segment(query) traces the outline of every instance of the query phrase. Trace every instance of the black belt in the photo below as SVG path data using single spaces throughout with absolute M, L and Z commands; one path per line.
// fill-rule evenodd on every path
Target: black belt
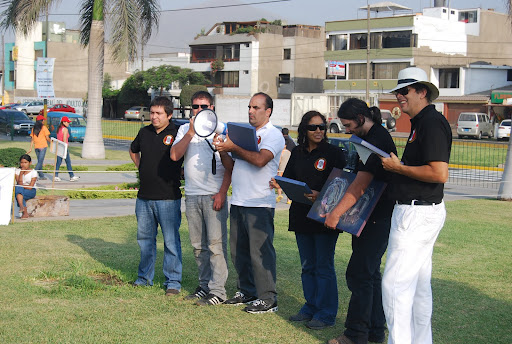
M 397 199 L 396 204 L 403 205 L 431 205 L 429 206 L 440 204 L 440 202 L 431 202 L 419 200 L 412 200 L 404 201 L 398 200 Z

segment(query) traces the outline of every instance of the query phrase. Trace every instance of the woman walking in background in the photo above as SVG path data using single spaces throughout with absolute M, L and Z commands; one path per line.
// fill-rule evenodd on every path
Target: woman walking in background
M 312 205 L 305 204 L 292 201 L 289 212 L 289 232 L 294 230 L 302 268 L 301 277 L 305 302 L 297 314 L 291 316 L 289 320 L 295 322 L 305 322 L 305 326 L 311 329 L 318 330 L 334 326 L 338 308 L 338 292 L 334 261 L 335 248 L 339 233 L 326 228 L 320 223 L 306 217 Z M 334 167 L 343 169 L 345 165 L 345 159 L 342 150 L 327 142 L 325 117 L 317 111 L 309 111 L 302 118 L 298 128 L 298 145 L 292 152 L 283 174 L 284 177 L 307 183 L 313 193 L 307 196 L 313 203 Z M 271 187 L 278 187 L 274 179 L 271 180 Z
M 68 144 L 69 134 L 68 127 L 70 122 L 71 122 L 67 116 L 63 116 L 60 123 L 59 127 L 57 131 L 57 139 Z M 68 172 L 70 176 L 70 182 L 78 181 L 79 177 L 74 175 L 71 164 L 70 156 L 69 152 L 69 148 L 68 146 L 67 154 L 65 159 Z M 54 181 L 58 182 L 62 180 L 58 176 L 60 166 L 62 162 L 62 157 L 58 156 L 57 157 L 56 169 Z
M 24 219 L 28 218 L 29 216 L 26 205 L 26 200 L 34 198 L 36 194 L 36 190 L 34 187 L 37 180 L 37 171 L 30 169 L 31 159 L 30 155 L 25 154 L 20 157 L 20 167 L 15 170 L 16 182 L 15 191 L 15 195 L 16 201 L 21 213 L 22 213 L 21 218 Z
M 50 140 L 50 133 L 47 127 L 43 123 L 44 119 L 44 115 L 38 115 L 34 126 L 30 135 L 31 137 L 31 144 L 30 149 L 25 153 L 29 154 L 35 146 L 35 151 L 37 158 L 37 164 L 35 168 L 38 174 L 40 180 L 46 180 L 42 171 L 45 156 L 48 145 L 47 144 Z

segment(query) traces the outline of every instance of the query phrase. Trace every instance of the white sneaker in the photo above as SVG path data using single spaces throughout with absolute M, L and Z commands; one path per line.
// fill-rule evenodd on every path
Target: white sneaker
M 71 183 L 72 182 L 76 182 L 75 181 L 79 180 L 80 177 L 78 176 L 74 176 L 70 178 Z
M 54 176 L 54 181 L 56 182 L 60 182 L 61 180 L 61 178 L 56 176 L 55 178 Z

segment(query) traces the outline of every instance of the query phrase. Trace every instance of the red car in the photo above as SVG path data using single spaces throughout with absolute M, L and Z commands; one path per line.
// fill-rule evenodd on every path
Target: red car
M 48 108 L 47 111 L 48 112 L 56 111 L 63 112 L 70 112 L 75 113 L 75 108 L 72 107 L 66 104 L 54 104 L 53 106 Z M 38 113 L 42 115 L 43 114 L 43 110 L 42 110 Z

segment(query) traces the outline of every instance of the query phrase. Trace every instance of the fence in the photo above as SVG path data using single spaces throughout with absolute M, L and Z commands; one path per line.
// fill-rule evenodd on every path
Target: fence
M 459 185 L 474 186 L 497 189 L 501 180 L 508 147 L 508 142 L 484 141 L 454 140 L 452 144 L 452 148 L 449 167 L 450 171 L 449 182 Z M 103 120 L 102 124 L 103 134 L 106 143 L 120 141 L 130 141 L 134 139 L 141 127 L 149 124 L 149 122 L 118 120 Z M 395 137 L 394 140 L 397 147 L 399 157 L 401 157 L 406 144 L 407 138 Z M 349 137 L 348 135 L 338 134 L 329 134 L 329 137 Z

